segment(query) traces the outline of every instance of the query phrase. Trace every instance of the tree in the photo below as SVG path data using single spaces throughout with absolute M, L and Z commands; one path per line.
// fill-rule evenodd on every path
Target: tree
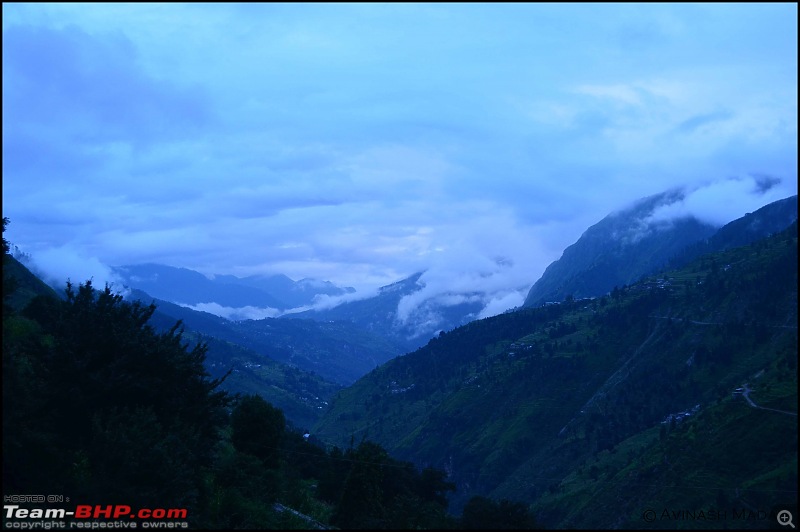
M 150 507 L 183 507 L 192 510 L 199 507 L 204 475 L 213 460 L 224 410 L 230 401 L 226 393 L 217 390 L 223 379 L 210 379 L 203 365 L 207 348 L 203 343 L 190 348 L 183 344 L 180 321 L 168 332 L 158 333 L 147 323 L 156 307 L 126 302 L 107 286 L 101 292 L 94 289 L 90 281 L 75 289 L 68 282 L 65 301 L 42 297 L 8 323 L 25 324 L 25 328 L 8 328 L 9 338 L 4 334 L 4 372 L 8 368 L 13 373 L 3 379 L 15 385 L 16 394 L 3 395 L 14 415 L 7 424 L 4 414 L 4 480 L 12 491 L 22 493 L 65 493 L 88 504 L 120 503 Z
M 280 445 L 283 437 L 286 424 L 284 415 L 282 411 L 274 407 L 258 395 L 250 395 L 241 399 L 231 415 L 232 442 L 237 451 L 251 455 L 261 460 L 264 466 L 270 469 L 278 468 L 280 456 Z
M 385 512 L 383 501 L 383 491 L 384 469 L 389 457 L 385 450 L 377 444 L 368 441 L 360 444 L 356 451 L 350 454 L 353 465 L 344 484 L 341 497 L 332 521 L 341 528 L 377 528 L 377 524 L 382 522 Z

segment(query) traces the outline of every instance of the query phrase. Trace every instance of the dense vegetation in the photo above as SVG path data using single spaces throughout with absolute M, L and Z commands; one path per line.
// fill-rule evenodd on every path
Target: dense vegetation
M 629 286 L 615 287 L 608 296 L 525 309 L 470 324 L 439 336 L 425 347 L 381 366 L 336 396 L 330 409 L 313 431 L 320 437 L 337 443 L 353 437 L 373 439 L 401 459 L 445 469 L 458 488 L 450 500 L 454 509 L 466 509 L 467 499 L 474 494 L 527 502 L 539 521 L 550 527 L 640 527 L 643 511 L 650 507 L 699 508 L 717 505 L 768 510 L 778 502 L 797 501 L 797 224 L 783 232 L 750 245 L 703 256 L 679 270 L 664 272 Z M 748 385 L 755 408 L 737 391 Z M 715 526 L 734 526 L 720 520 Z
M 136 508 L 187 508 L 190 525 L 203 528 L 479 528 L 489 521 L 502 528 L 527 527 L 534 523 L 526 508 L 508 502 L 476 497 L 462 519 L 447 515 L 448 495 L 454 488 L 441 469 L 423 468 L 392 458 L 382 446 L 368 441 L 326 449 L 310 435 L 291 430 L 282 411 L 256 395 L 234 396 L 220 389 L 225 377 L 212 379 L 205 368 L 207 345 L 199 342 L 190 348 L 179 322 L 165 332 L 150 325 L 156 306 L 127 302 L 108 288 L 96 290 L 90 281 L 75 287 L 68 283 L 63 300 L 30 287 L 36 279 L 12 277 L 4 266 L 3 345 L 3 477 L 5 494 L 64 494 L 71 504 L 124 504 Z M 8 258 L 8 245 L 4 238 L 4 263 Z M 19 299 L 20 290 L 27 291 L 28 298 Z
M 188 508 L 191 525 L 206 528 L 533 528 L 539 523 L 555 528 L 641 528 L 646 510 L 714 510 L 755 514 L 797 501 L 797 222 L 784 232 L 748 245 L 708 254 L 680 268 L 613 289 L 607 296 L 526 309 L 479 321 L 440 335 L 425 347 L 381 366 L 340 393 L 310 435 L 296 431 L 283 411 L 261 397 L 256 379 L 247 380 L 254 392 L 235 396 L 222 389 L 237 374 L 224 369 L 224 362 L 252 356 L 245 350 L 210 363 L 208 338 L 183 331 L 180 322 L 166 328 L 156 308 L 83 283 L 58 298 L 12 262 L 4 239 L 3 298 L 3 472 L 5 493 L 62 493 L 78 504 L 127 504 L 133 507 Z M 699 522 L 705 528 L 762 528 L 763 520 Z M 697 521 L 666 519 L 646 524 L 654 528 L 696 527 Z M 314 392 L 319 384 L 303 380 L 285 388 Z M 305 379 L 302 373 L 282 372 L 281 380 Z M 216 348 L 232 353 L 241 348 L 221 342 Z
M 228 322 L 216 316 L 183 308 L 173 304 L 153 299 L 140 291 L 132 290 L 125 300 L 152 302 L 158 307 L 148 323 L 159 331 L 168 331 L 179 318 L 185 327 L 183 336 L 186 341 L 206 344 L 207 348 L 205 367 L 213 378 L 226 377 L 219 387 L 232 393 L 257 394 L 283 411 L 288 423 L 299 429 L 308 429 L 317 421 L 330 398 L 341 386 L 327 381 L 318 375 L 276 360 L 270 357 L 272 350 L 258 352 L 222 338 L 229 337 Z

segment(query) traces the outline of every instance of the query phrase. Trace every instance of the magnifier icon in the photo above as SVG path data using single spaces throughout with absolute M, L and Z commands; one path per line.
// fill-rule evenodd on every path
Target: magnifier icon
M 795 529 L 795 526 L 792 521 L 793 517 L 791 513 L 787 510 L 781 510 L 777 515 L 777 520 L 780 525 L 784 526 L 788 525 L 793 529 Z

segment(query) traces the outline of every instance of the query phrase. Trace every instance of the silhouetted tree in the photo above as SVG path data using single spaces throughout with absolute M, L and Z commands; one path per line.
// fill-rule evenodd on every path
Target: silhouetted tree
M 286 424 L 283 412 L 273 406 L 257 395 L 250 395 L 241 399 L 231 415 L 232 442 L 235 448 L 240 452 L 252 455 L 260 459 L 265 467 L 273 469 L 277 467 L 279 463 L 281 443 Z
M 22 315 L 4 316 L 4 479 L 7 489 L 22 493 L 66 493 L 89 504 L 120 503 L 150 507 L 198 507 L 205 472 L 213 459 L 224 407 L 229 403 L 227 394 L 216 390 L 222 380 L 211 380 L 203 367 L 207 346 L 200 344 L 191 349 L 182 344 L 180 322 L 168 332 L 158 334 L 147 323 L 156 307 L 127 302 L 108 288 L 97 292 L 89 281 L 75 289 L 68 282 L 65 301 L 41 296 Z M 6 395 L 5 383 L 11 385 L 12 395 Z M 7 422 L 5 412 L 14 411 Z

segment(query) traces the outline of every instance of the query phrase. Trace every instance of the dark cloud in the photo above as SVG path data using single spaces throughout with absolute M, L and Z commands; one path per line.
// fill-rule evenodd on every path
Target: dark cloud
M 767 175 L 753 175 L 755 186 L 756 191 L 760 194 L 764 194 L 765 193 L 774 187 L 780 185 L 783 180 L 779 177 Z

